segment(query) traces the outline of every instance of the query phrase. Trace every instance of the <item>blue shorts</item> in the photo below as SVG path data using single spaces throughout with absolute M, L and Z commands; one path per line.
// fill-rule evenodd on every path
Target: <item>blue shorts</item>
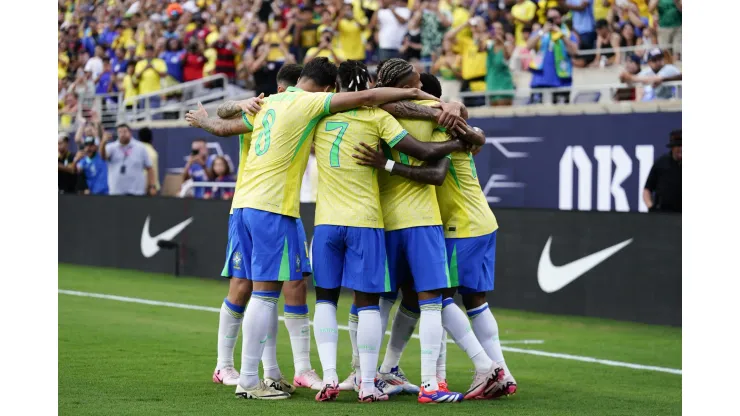
M 386 271 L 385 237 L 383 229 L 329 225 L 317 225 L 314 230 L 312 256 L 314 263 L 314 286 L 326 289 L 335 289 L 341 287 L 367 293 L 382 293 L 394 290 Z
M 301 250 L 301 269 L 304 275 L 309 275 L 312 273 L 312 269 L 311 264 L 309 258 L 309 247 L 306 236 L 305 230 L 301 219 L 298 217 L 297 222 L 299 241 L 303 241 L 303 250 Z
M 417 292 L 429 291 L 452 287 L 448 271 L 444 235 L 442 226 L 421 226 L 385 232 L 388 267 L 392 287 L 398 287 L 408 280 L 413 279 L 414 287 Z
M 247 278 L 254 281 L 284 281 L 301 280 L 303 276 L 303 271 L 306 266 L 310 268 L 307 260 L 305 234 L 301 238 L 297 218 L 249 208 L 234 209 L 229 221 L 229 233 L 225 266 L 222 272 L 222 276 L 230 276 L 240 278 Z
M 454 286 L 459 286 L 458 292 L 462 294 L 493 291 L 494 287 L 496 238 L 496 230 L 492 233 L 484 236 L 465 238 L 446 238 L 446 244 L 450 273 L 450 280 Z

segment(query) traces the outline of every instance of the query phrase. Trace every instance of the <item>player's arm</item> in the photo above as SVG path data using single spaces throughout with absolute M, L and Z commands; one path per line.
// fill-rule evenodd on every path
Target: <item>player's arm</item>
M 481 146 L 485 144 L 486 140 L 485 136 L 480 128 L 470 126 L 466 123 L 461 127 L 456 128 L 452 131 L 454 136 L 470 144 L 477 146 Z
M 357 153 L 352 155 L 356 160 L 356 163 L 361 165 L 388 170 L 391 174 L 400 176 L 417 182 L 439 186 L 443 184 L 450 165 L 450 160 L 447 156 L 422 166 L 408 166 L 403 164 L 388 160 L 382 151 L 376 150 L 362 142 L 360 147 L 353 147 Z
M 392 146 L 394 149 L 422 161 L 429 162 L 440 159 L 453 152 L 466 150 L 470 146 L 458 139 L 447 140 L 442 142 L 422 142 L 408 134 Z
M 345 92 L 332 95 L 329 105 L 329 112 L 334 113 L 341 112 L 363 106 L 378 106 L 390 102 L 406 100 L 428 100 L 439 101 L 439 99 L 416 88 L 397 88 L 381 87 L 368 90 L 356 92 Z
M 434 121 L 441 125 L 447 129 L 453 129 L 456 124 L 462 124 L 468 115 L 467 110 L 463 104 L 455 102 L 448 103 L 440 102 L 439 106 L 434 107 L 418 104 L 408 101 L 395 102 L 383 104 L 381 108 L 397 118 L 406 118 L 430 120 Z
M 243 111 L 250 115 L 255 115 L 260 111 L 261 107 L 264 103 L 263 99 L 265 93 L 261 93 L 259 96 L 250 98 L 246 100 L 235 101 L 231 100 L 225 102 L 219 105 L 217 109 L 217 114 L 219 118 L 226 119 L 230 119 L 240 115 L 242 111 Z
M 190 110 L 186 115 L 186 120 L 190 126 L 200 128 L 216 136 L 222 137 L 226 137 L 250 132 L 251 130 L 241 118 L 224 119 L 216 118 L 209 118 L 207 113 L 201 103 L 198 103 L 198 110 Z

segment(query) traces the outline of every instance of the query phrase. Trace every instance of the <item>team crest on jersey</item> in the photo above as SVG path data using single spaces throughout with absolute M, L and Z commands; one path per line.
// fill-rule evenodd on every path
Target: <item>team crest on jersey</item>
M 233 267 L 237 270 L 241 270 L 242 257 L 239 251 L 235 252 L 232 258 Z
M 296 257 L 296 266 L 297 270 L 295 271 L 299 272 L 301 271 L 300 268 L 301 263 L 300 259 L 300 255 L 297 254 Z

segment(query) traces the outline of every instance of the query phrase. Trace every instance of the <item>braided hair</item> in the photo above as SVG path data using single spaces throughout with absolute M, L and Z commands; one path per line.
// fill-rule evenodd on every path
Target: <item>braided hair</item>
M 381 63 L 378 69 L 376 87 L 394 87 L 406 77 L 414 71 L 414 67 L 408 62 L 399 58 L 391 58 Z
M 348 60 L 343 62 L 339 65 L 338 72 L 340 86 L 342 91 L 363 91 L 368 89 L 368 82 L 370 79 L 370 75 L 366 66 L 363 62 L 354 60 Z

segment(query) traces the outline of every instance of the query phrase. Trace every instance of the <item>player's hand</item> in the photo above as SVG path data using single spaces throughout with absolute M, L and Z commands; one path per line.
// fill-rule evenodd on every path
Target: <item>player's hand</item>
M 251 116 L 255 115 L 260 111 L 262 106 L 264 103 L 264 93 L 261 93 L 259 96 L 250 98 L 250 99 L 239 102 L 239 107 L 246 113 Z
M 382 152 L 371 147 L 363 142 L 361 142 L 359 146 L 353 146 L 354 150 L 360 154 L 352 154 L 353 158 L 357 159 L 356 163 L 360 165 L 369 166 L 379 169 L 384 169 L 387 161 L 388 160 Z
M 191 127 L 195 127 L 200 128 L 202 127 L 202 123 L 208 118 L 207 112 L 200 102 L 198 102 L 198 110 L 189 110 L 185 117 L 186 120 Z
M 478 154 L 482 148 L 482 146 L 473 145 L 470 151 L 472 154 L 474 156 Z
M 461 103 L 453 102 L 448 103 L 440 102 L 440 106 L 442 113 L 438 117 L 438 123 L 447 129 L 451 129 L 456 125 L 454 124 L 458 124 L 461 119 L 463 123 L 462 116 L 462 109 L 463 107 Z

